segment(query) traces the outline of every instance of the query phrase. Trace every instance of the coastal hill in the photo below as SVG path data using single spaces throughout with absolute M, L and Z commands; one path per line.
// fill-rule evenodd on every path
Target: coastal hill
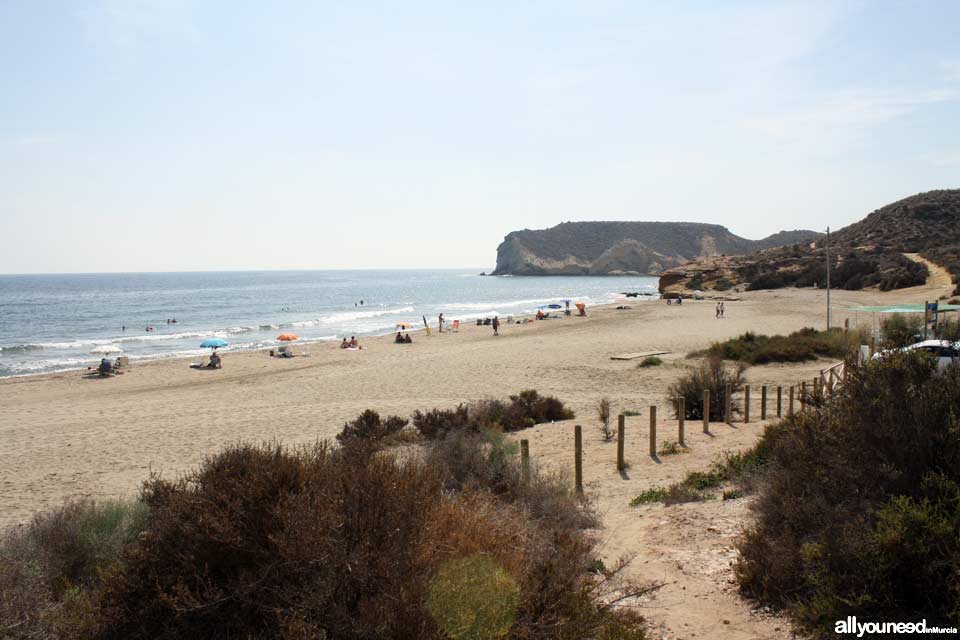
M 493 275 L 625 275 L 656 274 L 700 257 L 728 254 L 743 254 L 782 245 L 813 240 L 820 234 L 810 231 L 783 231 L 758 241 L 750 240 L 731 233 L 726 227 L 711 224 L 667 222 L 566 222 L 545 230 L 522 230 L 509 233 L 497 249 L 497 265 Z
M 960 277 L 960 190 L 937 190 L 914 195 L 878 209 L 859 221 L 831 234 L 831 285 L 837 288 L 851 290 L 875 288 L 885 291 L 924 284 L 929 272 L 924 259 L 948 269 L 956 283 Z M 773 289 L 791 286 L 804 287 L 824 286 L 826 281 L 826 248 L 824 243 L 803 241 L 735 256 L 706 256 L 667 270 L 661 276 L 659 288 L 661 293 L 670 296 L 691 294 L 694 290 Z

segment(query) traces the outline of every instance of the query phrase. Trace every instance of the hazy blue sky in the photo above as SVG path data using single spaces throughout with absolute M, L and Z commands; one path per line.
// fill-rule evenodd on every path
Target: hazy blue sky
M 271 268 L 493 266 L 497 244 L 510 229 L 547 227 L 566 220 L 674 220 L 716 222 L 753 239 L 783 229 L 840 227 L 893 200 L 927 189 L 960 187 L 960 2 L 638 2 L 423 2 L 367 3 L 111 0 L 93 1 L 0 0 L 0 272 Z

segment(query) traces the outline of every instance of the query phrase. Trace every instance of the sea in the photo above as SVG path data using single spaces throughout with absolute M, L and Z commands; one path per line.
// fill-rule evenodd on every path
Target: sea
M 301 343 L 332 341 L 351 336 L 364 337 L 391 333 L 399 322 L 411 323 L 415 330 L 422 330 L 425 317 L 435 328 L 439 312 L 449 321 L 474 322 L 479 318 L 528 314 L 569 300 L 590 306 L 624 300 L 623 293 L 642 294 L 625 299 L 636 305 L 658 297 L 656 277 L 607 276 L 481 276 L 479 270 L 340 270 L 36 275 L 0 275 L 0 377 L 20 376 L 84 368 L 99 363 L 100 356 L 90 352 L 101 345 L 113 345 L 134 362 L 173 357 L 199 356 L 209 352 L 198 345 L 206 338 L 218 337 L 228 341 L 227 352 L 276 346 L 279 333 L 295 333 Z

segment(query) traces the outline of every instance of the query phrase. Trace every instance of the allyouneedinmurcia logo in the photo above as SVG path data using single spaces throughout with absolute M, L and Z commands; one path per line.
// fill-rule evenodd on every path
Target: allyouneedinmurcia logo
M 855 634 L 858 638 L 868 634 L 872 635 L 879 634 L 933 634 L 937 633 L 952 634 L 957 634 L 957 627 L 928 627 L 925 619 L 918 622 L 858 622 L 856 616 L 850 616 L 843 620 L 835 621 L 835 634 Z

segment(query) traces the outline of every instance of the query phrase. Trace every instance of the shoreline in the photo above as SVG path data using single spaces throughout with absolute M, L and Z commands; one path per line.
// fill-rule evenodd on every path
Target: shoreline
M 190 355 L 179 353 L 164 354 L 162 353 L 130 358 L 131 365 L 126 370 L 139 369 L 159 362 L 183 361 L 208 358 L 209 351 Z M 0 376 L 0 384 L 7 380 L 48 376 L 56 376 L 73 372 L 84 372 L 95 368 L 96 355 L 90 358 L 92 364 L 82 367 L 71 367 L 55 370 Z M 221 355 L 225 354 L 234 355 L 275 350 L 284 343 L 269 346 L 245 348 L 232 350 L 228 348 L 220 350 Z M 343 339 L 335 336 L 330 338 L 306 338 L 291 343 L 293 347 L 302 346 L 332 344 Z M 395 331 L 391 330 L 383 333 L 356 334 L 361 342 L 395 336 Z M 626 303 L 614 301 L 594 304 L 587 307 L 588 312 L 593 309 L 600 309 Z M 640 298 L 645 304 L 661 301 L 658 293 Z M 520 314 L 507 314 L 502 317 L 519 318 L 527 318 L 533 320 L 535 313 L 522 313 Z M 425 328 L 422 324 L 414 328 L 406 330 L 402 333 L 414 333 L 425 336 Z M 476 317 L 470 317 L 468 322 L 462 319 L 460 327 L 476 327 Z M 445 326 L 452 327 L 453 318 L 448 321 L 445 317 Z M 431 332 L 437 332 L 436 326 L 430 325 Z M 554 313 L 560 311 L 562 316 L 562 310 L 550 310 Z M 576 315 L 576 310 L 572 309 L 572 316 Z M 116 355 L 109 358 L 114 361 Z M 103 344 L 112 344 L 108 341 Z

